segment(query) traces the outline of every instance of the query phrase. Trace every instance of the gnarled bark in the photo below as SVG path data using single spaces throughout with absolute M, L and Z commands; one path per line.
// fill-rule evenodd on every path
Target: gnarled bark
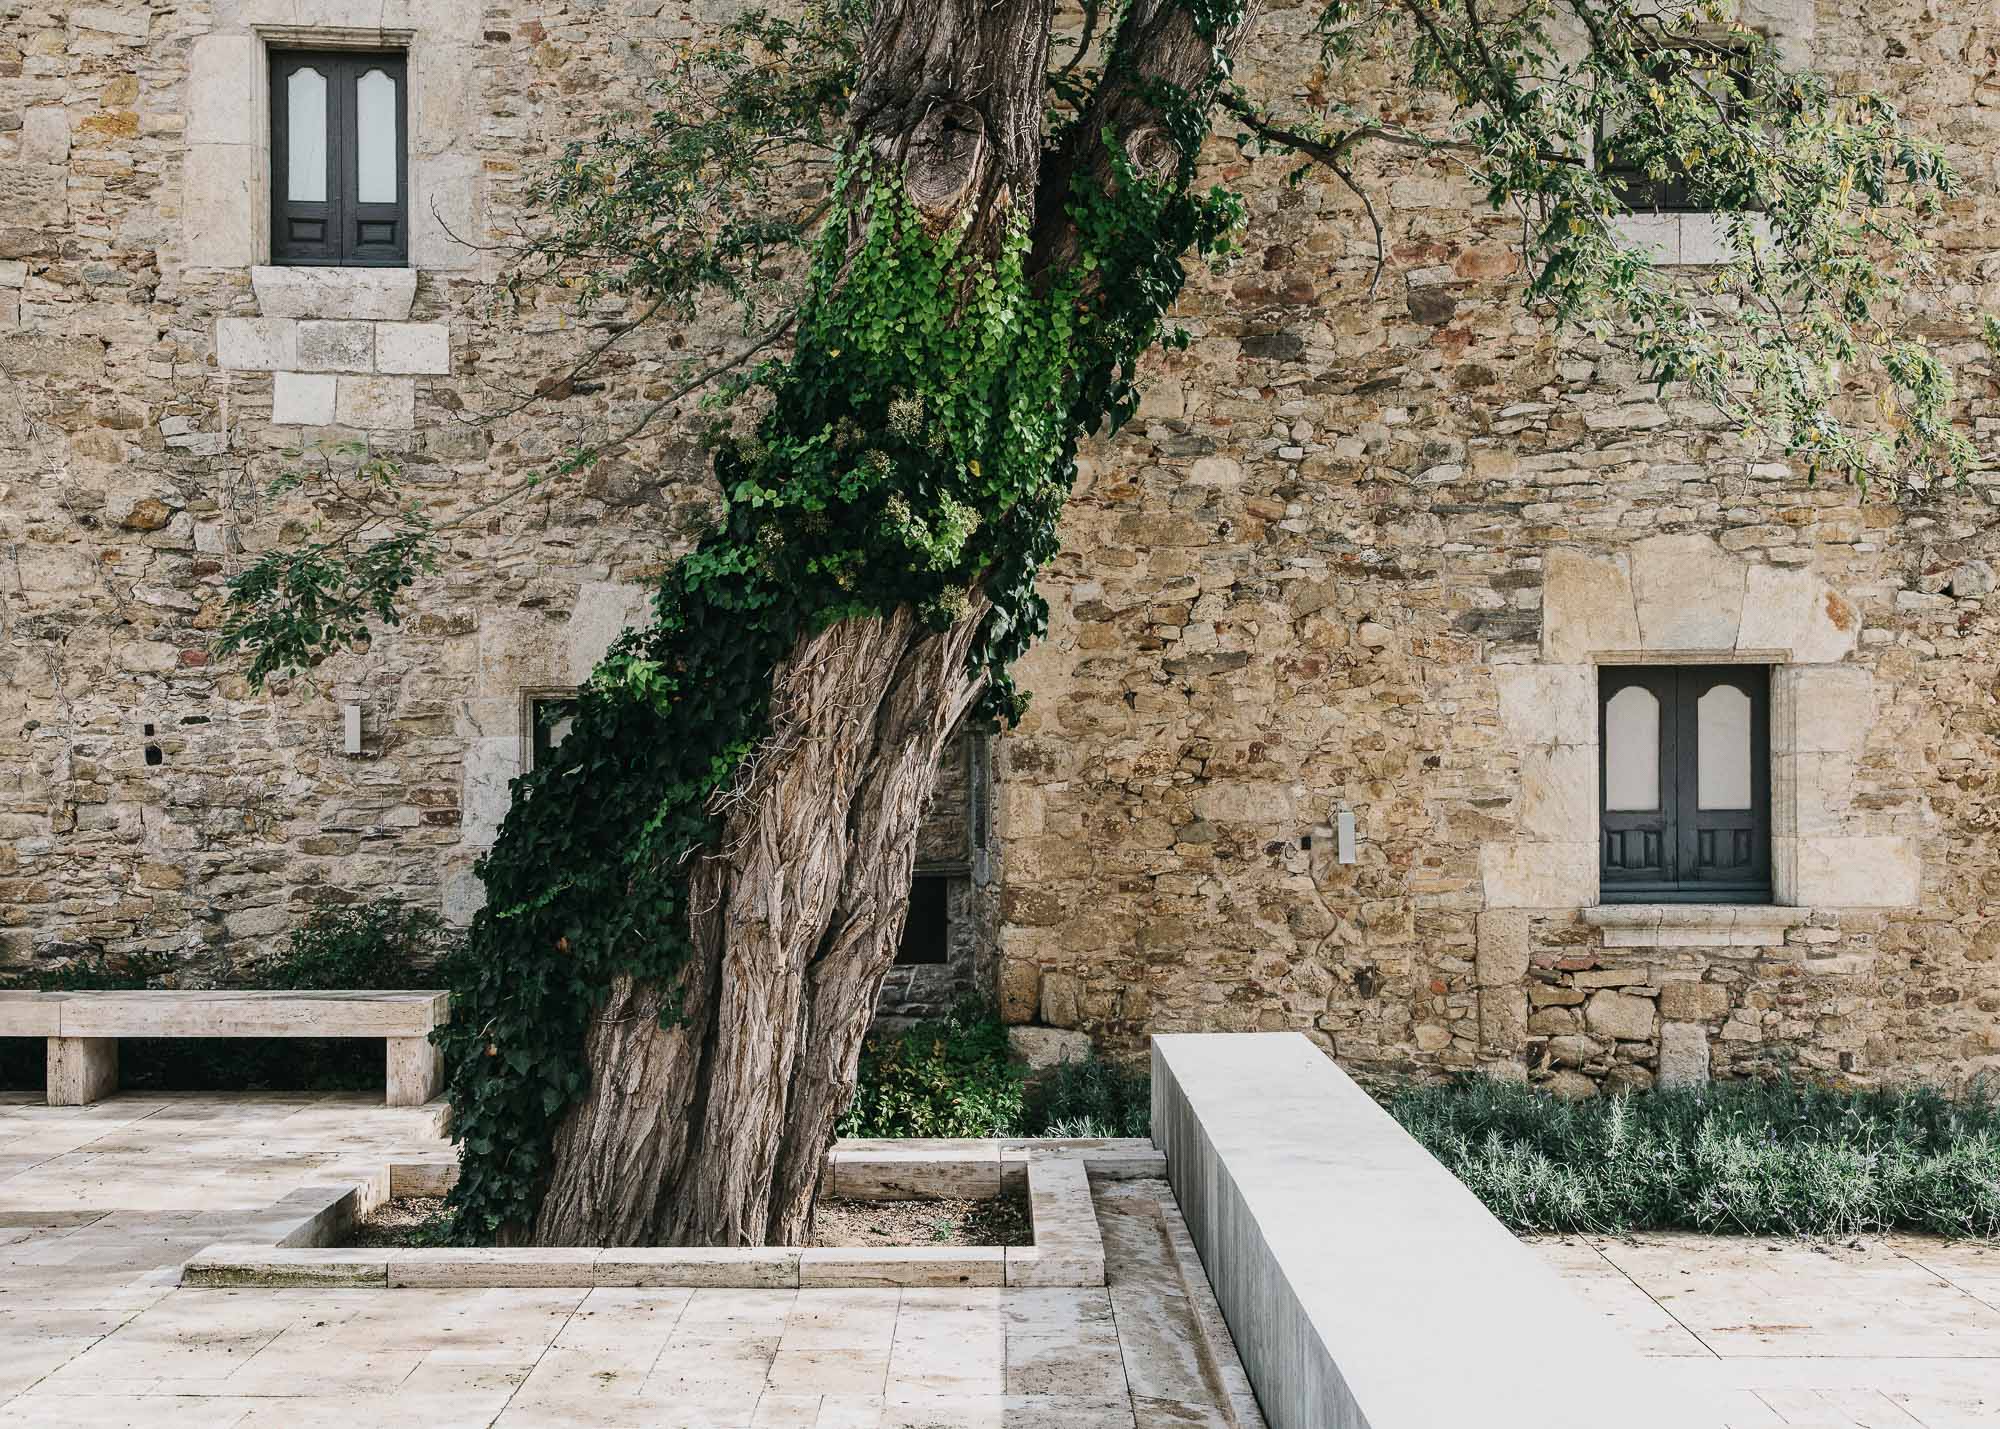
M 585 1034 L 592 1087 L 563 1120 L 533 1238 L 541 1244 L 760 1244 L 803 1240 L 832 1127 L 851 1099 L 859 1047 L 902 930 L 919 823 L 947 734 L 980 692 L 968 656 L 989 606 L 977 590 L 949 630 L 926 630 L 907 606 L 881 618 L 849 619 L 801 639 L 775 675 L 768 737 L 727 797 L 724 836 L 691 873 L 693 956 L 671 986 L 625 978 L 610 989 Z M 1114 47 L 1114 71 L 1050 177 L 1040 174 L 1051 0 L 883 0 L 873 18 L 851 114 L 853 148 L 894 166 L 933 232 L 964 221 L 971 229 L 961 252 L 995 254 L 994 218 L 1041 202 L 1037 247 L 1045 264 L 1071 258 L 1062 202 L 1076 174 L 1109 175 L 1105 134 L 1154 168 L 1162 82 L 1194 90 L 1209 77 L 1214 50 L 1172 0 L 1137 0 Z M 659 1013 L 677 999 L 680 1016 L 663 1030 Z
M 1185 0 L 1132 0 L 1111 44 L 1103 78 L 1061 148 L 1044 163 L 1039 175 L 1032 269 L 1045 273 L 1059 271 L 1074 259 L 1079 236 L 1066 215 L 1067 199 L 1083 180 L 1108 190 L 1117 182 L 1110 144 L 1117 143 L 1138 173 L 1156 181 L 1171 173 L 1181 157 L 1167 129 L 1166 106 L 1206 90 L 1217 78 L 1215 53 L 1232 51 L 1255 22 L 1256 0 L 1244 0 L 1240 11 L 1212 35 L 1204 35 Z
M 591 1021 L 586 1050 L 596 1080 L 559 1132 L 552 1178 L 533 1234 L 537 1244 L 759 1244 L 802 1240 L 832 1127 L 851 1098 L 860 1041 L 900 939 L 920 817 L 932 793 L 943 742 L 980 691 L 966 658 L 985 606 L 978 604 L 942 634 L 922 630 L 907 607 L 884 619 L 848 620 L 803 640 L 775 680 L 772 732 L 729 797 L 724 839 L 693 871 L 695 954 L 681 976 L 681 1017 L 665 1030 L 658 1023 L 667 988 L 623 978 Z
M 1011 187 L 1032 196 L 1042 145 L 1043 78 L 1048 60 L 1051 0 L 1006 0 L 988 5 L 955 0 L 939 5 L 923 0 L 884 0 L 873 17 L 850 113 L 851 129 L 877 156 L 901 166 L 911 199 L 932 220 L 952 221 L 962 212 L 983 213 Z

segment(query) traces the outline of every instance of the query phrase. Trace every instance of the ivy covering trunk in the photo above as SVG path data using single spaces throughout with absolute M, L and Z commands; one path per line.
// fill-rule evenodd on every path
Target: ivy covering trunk
M 729 520 L 668 577 L 652 627 L 625 638 L 595 674 L 557 759 L 528 777 L 483 869 L 490 899 L 471 932 L 478 979 L 452 1022 L 453 1097 L 467 1162 L 456 1196 L 463 1227 L 548 1244 L 795 1244 L 807 1235 L 822 1157 L 851 1098 L 861 1040 L 901 936 L 919 826 L 946 738 L 962 716 L 1007 717 L 1014 705 L 1007 664 L 1045 625 L 1034 576 L 1050 555 L 1080 433 L 1132 408 L 1132 371 L 1181 285 L 1181 254 L 1217 243 L 1236 217 L 1231 198 L 1192 195 L 1193 161 L 1239 12 L 1136 7 L 1137 46 L 1100 97 L 1101 123 L 1079 122 L 1045 165 L 1049 0 L 879 5 L 867 30 L 845 144 L 794 342 L 756 433 L 716 455 Z

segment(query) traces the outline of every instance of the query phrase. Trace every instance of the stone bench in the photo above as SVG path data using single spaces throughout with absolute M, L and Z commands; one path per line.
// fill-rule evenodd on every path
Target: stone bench
M 449 994 L 441 991 L 326 991 L 138 990 L 128 991 L 0 992 L 0 1035 L 47 1038 L 47 1103 L 60 1106 L 87 1105 L 117 1090 L 119 1038 L 166 1038 L 215 1037 L 303 1038 L 380 1037 L 386 1039 L 387 1104 L 423 1105 L 441 1093 L 443 1077 L 441 1053 L 428 1039 L 433 1028 L 449 1020 Z
M 1603 1429 L 1719 1429 L 1721 1419 L 1687 1400 L 1662 1365 L 1646 1361 L 1601 1311 L 1587 1305 L 1356 1084 L 1301 1034 L 1157 1034 L 1153 1039 L 1153 1134 L 1167 1158 L 1168 1177 L 1271 1429 Z

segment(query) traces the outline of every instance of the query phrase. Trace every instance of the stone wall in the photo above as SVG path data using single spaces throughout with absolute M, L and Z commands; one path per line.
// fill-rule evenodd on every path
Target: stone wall
M 564 369 L 617 313 L 575 314 L 562 293 L 528 288 L 517 307 L 499 301 L 496 244 L 519 226 L 528 174 L 595 119 L 590 105 L 639 104 L 657 45 L 693 32 L 691 20 L 448 0 L 297 6 L 284 0 L 165 4 L 112 0 L 97 6 L 0 5 L 0 774 L 0 953 L 14 961 L 143 949 L 180 955 L 196 980 L 263 953 L 310 901 L 395 892 L 465 917 L 481 896 L 470 867 L 495 830 L 526 747 L 525 695 L 573 686 L 644 600 L 648 582 L 713 519 L 715 499 L 700 450 L 674 428 L 582 476 L 486 513 L 467 514 L 573 443 L 624 424 L 693 361 L 712 360 L 732 335 L 721 325 L 650 333 L 585 391 L 489 422 Z M 458 520 L 445 570 L 415 593 L 410 620 L 371 647 L 259 692 L 211 654 L 226 580 L 255 552 L 309 530 L 305 501 L 268 495 L 271 481 L 348 442 L 393 460 L 439 520 Z M 411 47 L 413 272 L 369 280 L 262 268 L 265 46 L 373 43 Z M 342 752 L 342 706 L 362 708 L 363 752 Z
M 526 192 L 538 167 L 611 111 L 641 107 L 665 47 L 702 29 L 695 13 L 616 14 L 590 2 L 527 6 L 466 0 L 231 0 L 55 6 L 0 2 L 0 805 L 0 963 L 51 962 L 83 952 L 173 954 L 196 983 L 266 953 L 311 902 L 396 893 L 466 920 L 483 896 L 472 865 L 495 836 L 528 751 L 530 700 L 574 689 L 622 627 L 643 615 L 650 582 L 713 521 L 717 503 L 691 409 L 615 459 L 489 511 L 485 504 L 576 443 L 622 429 L 666 391 L 742 342 L 727 320 L 656 327 L 631 338 L 589 382 L 511 414 L 626 314 L 578 311 L 559 287 L 501 291 L 502 246 L 532 220 Z M 271 496 L 274 478 L 358 460 L 350 447 L 392 460 L 437 521 L 456 522 L 443 570 L 414 593 L 405 625 L 262 693 L 212 654 L 226 580 L 259 550 L 306 535 L 313 512 L 303 495 Z M 412 266 L 406 270 L 268 268 L 266 53 L 274 47 L 408 50 Z M 926 855 L 954 846 L 954 955 L 944 974 L 900 975 L 912 1007 L 943 1006 L 977 984 L 992 899 L 975 881 L 962 812 L 926 835 Z M 361 707 L 362 753 L 343 752 L 343 708 Z
M 1390 236 L 1379 286 L 1368 224 L 1337 183 L 1250 188 L 1253 223 L 1244 262 L 1190 283 L 1187 351 L 1156 359 L 1138 420 L 1088 452 L 1050 582 L 1054 631 L 1023 672 L 1036 699 L 1024 727 L 1000 743 L 997 823 L 1006 854 L 998 988 L 1009 1017 L 1086 1030 L 1116 1049 L 1163 1030 L 1303 1029 L 1350 1066 L 1381 1072 L 1483 1069 L 1576 1091 L 1785 1065 L 1861 1082 L 1916 1077 L 1960 1084 L 1999 1054 L 1999 601 L 2000 481 L 1908 500 L 1807 476 L 1742 441 L 1696 404 L 1642 387 L 1622 354 L 1542 328 L 1520 309 L 1514 219 L 1486 211 L 1448 163 L 1378 156 L 1362 175 Z M 1642 660 L 1772 664 L 1779 913 L 1651 912 L 1653 927 L 1617 926 L 1596 909 L 1596 664 Z M 1978 5 L 1819 4 L 1802 31 L 1841 87 L 1887 87 L 1916 126 L 1943 141 L 1968 183 L 1934 226 L 1941 272 L 1916 303 L 1929 329 L 1964 366 L 1967 423 L 1989 453 L 2000 407 L 1971 327 L 2000 274 L 1995 19 Z M 1337 863 L 1325 834 L 1343 809 L 1358 823 L 1358 862 Z M 1266 46 L 1302 30 L 1305 11 L 1266 12 Z M 1357 77 L 1376 96 L 1395 82 L 1386 63 Z M 1251 84 L 1269 82 L 1268 47 L 1245 69 Z
M 1141 414 L 1116 440 L 1089 447 L 1049 584 L 1054 630 L 1021 671 L 1034 707 L 996 747 L 993 838 L 965 873 L 951 970 L 892 979 L 897 1007 L 919 1011 L 986 984 L 1013 1021 L 1084 1030 L 1117 1049 L 1164 1028 L 1300 1028 L 1363 1070 L 1485 1068 L 1559 1084 L 1739 1071 L 1786 1058 L 1857 1079 L 1966 1076 L 1994 1055 L 2000 878 L 1996 865 L 1996 483 L 1911 502 L 1805 479 L 1673 395 L 1642 390 L 1623 356 L 1546 330 L 1520 309 L 1515 230 L 1440 159 L 1371 155 L 1362 172 L 1391 235 L 1384 272 L 1353 196 L 1215 144 L 1214 172 L 1245 189 L 1254 217 L 1242 258 L 1190 282 L 1187 351 L 1153 358 Z M 557 375 L 614 314 L 577 314 L 558 290 L 504 302 L 494 280 L 535 169 L 605 109 L 639 104 L 660 46 L 699 30 L 699 12 L 468 0 L 228 0 L 52 6 L 0 1 L 0 956 L 17 963 L 90 949 L 178 953 L 197 979 L 262 953 L 312 900 L 393 890 L 464 917 L 526 743 L 525 700 L 573 685 L 716 509 L 691 422 L 528 500 L 468 515 L 574 440 L 613 430 L 733 336 L 720 321 L 645 334 L 588 385 L 487 422 Z M 1851 713 L 1825 740 L 1793 730 L 1779 753 L 1797 924 L 1649 929 L 1590 922 L 1594 722 L 1577 714 L 1594 663 L 1722 654 L 1772 663 Z M 337 311 L 264 269 L 261 45 L 409 45 L 416 263 L 406 305 Z M 225 580 L 255 552 L 307 530 L 304 500 L 268 492 L 312 442 L 364 441 L 456 526 L 446 567 L 374 646 L 258 693 L 211 655 Z M 1966 363 L 1967 418 L 1985 444 L 2000 413 L 1969 322 L 1995 296 L 1996 30 L 1985 6 L 1766 4 L 1846 85 L 1887 84 L 1916 124 L 1944 139 L 1969 182 L 1935 227 L 1943 264 L 1924 319 Z M 1735 616 L 1650 634 L 1655 568 L 1737 580 Z M 1240 71 L 1252 85 L 1294 87 L 1311 11 L 1274 5 Z M 1357 816 L 1358 862 L 1339 864 L 1329 832 L 1342 809 Z M 1391 63 L 1350 76 L 1356 98 L 1400 92 Z M 341 709 L 362 707 L 363 753 L 342 753 Z M 1791 623 L 1783 641 L 1753 632 L 1772 610 Z

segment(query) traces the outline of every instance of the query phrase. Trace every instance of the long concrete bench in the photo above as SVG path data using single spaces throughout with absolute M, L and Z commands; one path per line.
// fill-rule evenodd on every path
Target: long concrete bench
M 1720 1429 L 1712 1408 L 1697 1405 L 1508 1231 L 1434 1158 L 1304 1036 L 1289 1033 L 1160 1035 L 1153 1039 L 1153 1132 L 1182 1212 L 1271 1429 L 1564 1429 Z
M 166 1038 L 223 1037 L 294 1038 L 380 1037 L 386 1039 L 386 1100 L 389 1105 L 421 1105 L 440 1094 L 443 1078 L 441 1053 L 428 1039 L 433 1028 L 449 1020 L 449 994 L 441 991 L 137 991 L 0 992 L 0 1035 L 47 1038 L 47 1103 L 62 1106 L 87 1105 L 117 1090 L 119 1038 Z

